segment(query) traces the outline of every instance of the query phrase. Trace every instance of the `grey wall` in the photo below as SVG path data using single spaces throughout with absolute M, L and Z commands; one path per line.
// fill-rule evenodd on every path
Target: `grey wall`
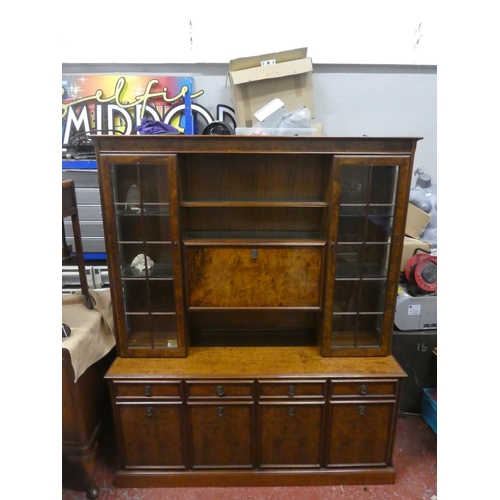
M 437 184 L 437 66 L 358 66 L 314 65 L 314 88 L 318 121 L 322 123 L 325 135 L 357 136 L 361 135 L 378 136 L 410 136 L 424 138 L 418 143 L 414 167 L 422 166 L 425 171 L 432 176 L 433 182 Z
M 431 177 L 437 185 L 437 67 L 417 65 L 360 65 L 314 64 L 313 82 L 316 111 L 315 123 L 322 123 L 324 135 L 337 136 L 407 136 L 424 138 L 418 143 L 414 168 L 421 166 Z M 137 73 L 153 75 L 193 76 L 196 91 L 203 89 L 205 94 L 195 100 L 215 116 L 216 106 L 222 104 L 233 106 L 229 82 L 227 78 L 228 64 L 83 64 L 62 64 L 62 74 L 87 74 L 91 73 L 128 75 Z

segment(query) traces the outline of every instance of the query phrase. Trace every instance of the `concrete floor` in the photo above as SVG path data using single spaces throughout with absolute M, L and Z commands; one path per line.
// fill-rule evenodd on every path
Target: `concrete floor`
M 189 488 L 122 488 L 118 489 L 113 486 L 113 476 L 117 468 L 116 447 L 112 433 L 108 432 L 101 438 L 95 471 L 96 482 L 100 489 L 99 500 L 293 500 L 320 500 L 342 498 L 348 499 L 381 500 L 385 499 L 420 500 L 437 500 L 437 436 L 419 415 L 405 415 L 398 418 L 393 459 L 397 475 L 395 485 L 296 487 L 267 487 Z M 81 486 L 77 469 L 73 465 L 63 461 L 62 476 L 63 487 L 62 492 L 62 500 L 75 500 L 86 499 L 86 495 Z

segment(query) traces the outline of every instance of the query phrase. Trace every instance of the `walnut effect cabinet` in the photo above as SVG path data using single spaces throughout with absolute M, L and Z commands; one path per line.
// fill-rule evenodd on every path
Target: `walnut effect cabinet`
M 110 386 L 121 466 L 116 478 L 117 486 L 167 486 L 365 484 L 395 482 L 392 452 L 401 381 L 406 375 L 391 355 L 391 339 L 408 199 L 417 138 L 250 137 L 240 136 L 95 136 L 109 271 L 119 355 L 106 375 Z M 138 268 L 131 264 L 140 255 L 152 261 L 152 267 Z

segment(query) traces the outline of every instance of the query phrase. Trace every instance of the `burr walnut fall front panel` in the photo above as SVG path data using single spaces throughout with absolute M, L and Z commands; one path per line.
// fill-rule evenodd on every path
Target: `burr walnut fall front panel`
M 219 307 L 236 307 L 240 308 L 251 307 L 303 307 L 320 309 L 321 304 L 321 286 L 323 251 L 323 245 L 307 246 L 290 246 L 276 247 L 267 245 L 241 246 L 192 246 L 188 244 L 186 248 L 188 299 L 188 308 Z

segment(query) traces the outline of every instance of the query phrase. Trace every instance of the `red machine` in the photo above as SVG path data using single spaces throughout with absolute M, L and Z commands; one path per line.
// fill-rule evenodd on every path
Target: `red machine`
M 409 284 L 416 286 L 421 292 L 428 293 L 437 292 L 437 256 L 433 256 L 426 253 L 416 253 L 420 250 L 417 249 L 407 263 L 405 267 L 405 276 Z

